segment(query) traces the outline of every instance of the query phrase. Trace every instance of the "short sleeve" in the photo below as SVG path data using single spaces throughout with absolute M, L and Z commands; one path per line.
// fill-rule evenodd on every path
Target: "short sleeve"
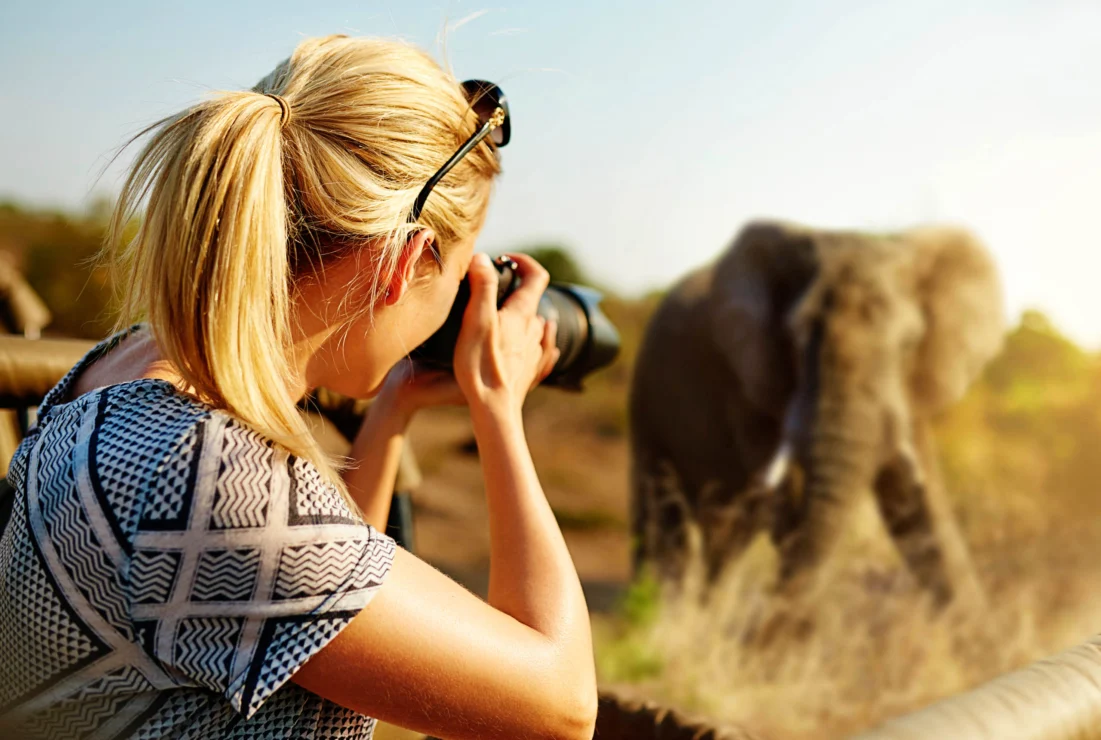
M 249 717 L 307 661 L 333 639 L 369 602 L 391 569 L 395 542 L 362 521 L 312 464 L 295 456 L 220 412 L 207 418 L 189 438 L 191 443 L 165 463 L 140 516 L 126 582 L 131 616 L 139 642 L 183 685 L 201 686 L 223 694 L 237 711 Z

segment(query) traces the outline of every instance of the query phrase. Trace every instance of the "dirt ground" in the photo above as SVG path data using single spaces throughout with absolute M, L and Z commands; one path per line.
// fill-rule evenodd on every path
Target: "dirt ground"
M 561 410 L 576 397 L 555 391 L 547 391 L 536 408 L 527 414 L 526 423 L 529 444 L 547 496 L 561 524 L 574 561 L 583 580 L 597 590 L 625 585 L 630 572 L 627 529 L 628 513 L 628 454 L 626 440 L 621 436 L 603 436 L 576 430 L 562 423 Z M 423 412 L 414 422 L 409 434 L 424 480 L 413 494 L 415 513 L 415 545 L 419 556 L 475 586 L 489 563 L 489 539 L 481 469 L 468 418 L 464 409 L 440 409 Z

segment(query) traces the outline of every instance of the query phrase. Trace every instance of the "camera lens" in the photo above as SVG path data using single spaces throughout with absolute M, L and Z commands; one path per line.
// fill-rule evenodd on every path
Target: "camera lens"
M 541 297 L 537 311 L 538 315 L 557 322 L 556 344 L 561 354 L 551 374 L 543 381 L 544 385 L 580 390 L 583 378 L 592 372 L 611 363 L 618 353 L 620 341 L 617 331 L 600 309 L 601 293 L 590 288 L 563 283 L 552 283 Z M 463 316 L 470 297 L 469 283 L 465 279 L 461 284 L 451 311 L 441 328 L 412 353 L 411 357 L 425 366 L 450 370 Z M 497 305 L 499 309 L 520 284 L 518 265 L 507 257 L 500 257 L 493 262 L 499 273 Z

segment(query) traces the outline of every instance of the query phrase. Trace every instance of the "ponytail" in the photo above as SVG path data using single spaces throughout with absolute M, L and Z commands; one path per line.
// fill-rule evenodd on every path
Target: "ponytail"
M 112 222 L 109 244 L 122 245 L 121 231 L 148 192 L 148 202 L 137 235 L 118 250 L 125 288 L 122 325 L 144 312 L 163 354 L 202 400 L 230 412 L 325 471 L 339 485 L 340 479 L 311 435 L 287 389 L 295 376 L 289 365 L 289 279 L 286 201 L 283 172 L 283 127 L 289 112 L 275 96 L 251 92 L 230 92 L 200 104 L 181 115 L 154 125 L 155 135 L 139 155 L 125 184 Z

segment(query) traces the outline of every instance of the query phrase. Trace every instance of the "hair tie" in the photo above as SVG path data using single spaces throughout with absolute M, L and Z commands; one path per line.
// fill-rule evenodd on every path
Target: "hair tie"
M 280 128 L 284 130 L 291 120 L 291 109 L 289 104 L 284 98 L 279 95 L 271 93 L 264 93 L 264 95 L 273 99 L 279 104 L 281 112 Z

